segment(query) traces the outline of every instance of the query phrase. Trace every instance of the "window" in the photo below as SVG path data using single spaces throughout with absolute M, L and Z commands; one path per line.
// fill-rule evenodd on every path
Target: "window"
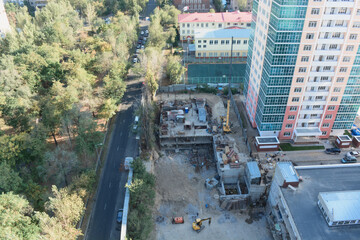
M 327 114 L 325 117 L 325 119 L 331 119 L 332 118 L 332 114 Z
M 344 58 L 343 56 L 343 62 L 350 62 L 350 58 L 351 59 L 349 56 L 345 56 Z
M 182 34 L 185 34 L 185 30 L 182 30 Z
M 331 101 L 337 101 L 338 99 L 338 97 L 331 97 Z
M 308 26 L 311 27 L 316 27 L 317 23 L 316 21 L 310 21 Z
M 294 92 L 301 92 L 301 88 L 300 87 L 296 87 L 294 90 Z
M 208 27 L 208 23 L 207 22 L 205 26 Z
M 197 27 L 199 27 L 199 23 L 197 23 Z
M 360 9 L 357 9 L 357 14 L 355 15 L 360 15 Z
M 346 51 L 353 51 L 354 49 L 354 45 L 349 45 L 346 47 Z
M 292 100 L 292 102 L 299 102 L 299 97 L 293 97 Z
M 357 34 L 350 34 L 350 37 L 348 37 L 352 40 L 356 40 L 357 38 Z
M 221 45 L 224 45 L 225 44 L 225 40 L 221 40 Z
M 185 27 L 185 24 L 183 22 L 182 27 Z
M 288 120 L 294 120 L 295 119 L 295 115 L 289 115 L 288 118 Z
M 221 28 L 222 26 L 222 24 L 218 24 L 218 27 Z
M 314 104 L 313 109 L 320 109 L 320 105 L 315 105 Z
M 332 34 L 332 38 L 340 38 L 341 37 L 341 33 L 340 32 L 336 32 Z
M 360 22 L 354 22 L 353 24 L 353 28 L 360 28 Z M 360 10 L 359 8 L 358 11 Z M 360 15 L 359 13 L 358 15 Z
M 290 109 L 290 111 L 297 111 L 297 107 L 295 106 L 291 106 Z
M 299 72 L 306 72 L 306 67 L 299 67 Z
M 342 77 L 338 77 L 336 81 L 337 82 L 344 82 L 344 78 Z
M 329 48 L 330 50 L 337 49 L 338 45 L 337 47 L 337 44 L 330 44 Z
M 330 71 L 331 70 L 331 66 L 324 66 L 323 69 L 325 71 Z
M 339 87 L 335 87 L 333 91 L 336 92 L 340 92 L 341 90 L 341 88 Z
M 203 43 L 207 43 L 207 40 L 203 40 Z
M 348 9 L 343 7 L 338 10 L 338 14 L 346 14 L 347 10 Z
M 190 24 L 187 24 L 187 27 L 190 27 Z
M 304 51 L 310 51 L 311 49 L 311 45 L 304 45 Z
M 201 25 L 202 29 L 204 26 L 204 24 L 202 22 Z
M 319 86 L 318 89 L 318 91 L 323 91 L 327 88 L 324 86 Z
M 237 40 L 237 44 L 241 44 L 241 40 Z
M 214 40 L 214 44 L 217 45 L 218 44 L 218 40 Z
M 301 62 L 308 62 L 309 61 L 309 57 L 307 56 L 302 56 L 301 58 Z
M 322 135 L 324 136 L 327 135 L 327 131 L 322 131 Z
M 286 124 L 285 128 L 292 128 L 293 124 Z
M 329 105 L 328 110 L 331 111 L 335 110 L 335 106 L 330 106 Z
M 341 67 L 340 70 L 340 72 L 346 72 L 347 71 L 347 67 Z
M 227 46 L 230 42 L 229 40 L 226 40 L 225 44 L 226 43 Z
M 198 48 L 201 48 L 201 45 L 198 45 Z
M 203 48 L 206 48 L 206 45 L 203 45 Z
M 301 83 L 304 82 L 304 78 L 302 77 L 298 77 L 296 80 L 297 83 Z
M 213 45 L 214 41 L 213 43 L 213 40 L 209 40 L 209 44 L 212 45 Z
M 289 132 L 284 132 L 284 136 L 290 136 L 291 133 Z
M 203 41 L 199 40 L 198 39 L 198 43 L 201 43 Z
M 307 33 L 306 35 L 306 39 L 313 39 L 314 38 L 314 34 L 312 33 Z
M 318 15 L 320 11 L 320 9 L 318 8 L 312 8 L 311 13 L 313 15 Z
M 323 100 L 323 97 L 321 96 L 317 96 L 316 95 L 315 100 Z M 309 100 L 311 100 L 310 98 Z
M 199 56 L 197 57 L 201 57 L 201 53 L 196 54 Z
M 243 44 L 247 44 L 248 40 L 243 40 Z

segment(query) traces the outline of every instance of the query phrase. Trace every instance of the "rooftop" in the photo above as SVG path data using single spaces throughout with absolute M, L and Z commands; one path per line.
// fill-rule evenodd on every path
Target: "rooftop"
M 179 14 L 178 17 L 178 21 L 179 23 L 192 22 L 239 22 L 250 23 L 252 20 L 252 16 L 251 12 L 244 12 L 234 11 L 236 12 L 232 12 L 210 13 L 199 13 L 183 14 Z
M 247 167 L 249 170 L 249 172 L 251 176 L 251 178 L 260 178 L 261 176 L 260 169 L 259 171 L 258 163 L 255 161 L 250 161 L 252 162 L 247 162 Z
M 279 162 L 278 161 L 277 166 L 280 170 L 283 176 L 285 181 L 288 182 L 298 182 L 299 180 L 298 176 L 295 171 L 294 168 L 293 164 L 290 162 Z
M 215 30 L 209 29 L 210 30 L 205 29 L 203 30 L 199 30 L 196 32 L 195 33 L 195 38 L 204 38 L 208 39 L 217 38 L 232 38 L 230 37 L 239 38 L 249 38 L 250 36 L 250 29 L 232 28 L 220 29 Z
M 265 144 L 269 143 L 273 144 L 275 143 L 279 144 L 280 143 L 277 137 L 256 137 L 256 141 L 261 144 Z
M 340 140 L 345 141 L 351 141 L 351 138 L 347 135 L 340 135 L 342 136 L 338 136 Z
M 359 239 L 360 233 L 360 227 L 356 226 L 342 226 L 333 228 L 328 226 L 317 204 L 318 198 L 318 194 L 321 192 L 340 191 L 350 191 L 359 190 L 360 182 L 360 164 L 352 164 L 351 166 L 345 165 L 310 166 L 304 167 L 295 167 L 298 173 L 303 179 L 296 191 L 294 191 L 288 188 L 280 188 L 283 194 L 291 213 L 300 235 L 301 239 L 305 240 L 326 239 L 326 240 Z
M 360 191 L 358 190 L 356 191 L 345 191 L 323 192 L 319 192 L 319 199 L 322 199 L 326 206 L 325 206 L 330 212 L 328 215 L 331 221 L 347 221 L 356 220 L 360 219 Z

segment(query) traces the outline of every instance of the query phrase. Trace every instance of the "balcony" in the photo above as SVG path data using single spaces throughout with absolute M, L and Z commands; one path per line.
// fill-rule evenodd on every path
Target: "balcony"
M 325 20 L 350 20 L 351 16 L 350 12 L 343 14 L 335 13 L 325 12 L 322 19 Z M 339 4 L 340 3 L 336 3 L 337 7 Z
M 329 26 L 325 26 L 327 25 L 320 27 L 320 32 L 346 32 L 347 30 L 347 26 L 334 26 L 336 25 Z
M 341 7 L 353 7 L 354 5 L 354 1 L 338 1 L 335 0 L 331 1 L 326 1 L 325 6 L 328 7 L 339 7 L 339 3 Z
M 320 60 L 315 61 L 315 59 L 312 63 L 313 67 L 314 65 L 317 66 L 336 66 L 338 65 L 338 61 L 336 60 L 326 60 L 318 61 Z
M 323 114 L 324 109 L 301 109 L 299 112 L 299 114 L 303 114 L 302 115 L 306 114 L 310 115 L 311 114 Z
M 326 105 L 326 100 L 305 100 L 301 103 L 304 105 Z
M 317 127 L 296 127 L 294 131 L 294 132 L 297 137 L 306 136 L 321 136 L 322 134 L 321 130 Z
M 344 42 L 344 38 L 334 38 L 328 37 L 330 38 L 318 38 L 317 43 L 320 44 L 342 44 Z
M 315 49 L 314 54 L 315 55 L 340 55 L 341 51 L 340 47 L 339 49 Z
M 313 77 L 317 76 L 315 77 L 321 77 L 323 76 L 328 77 L 326 76 L 330 77 L 334 76 L 335 74 L 335 72 L 333 71 L 310 71 L 309 74 L 309 76 Z
M 308 90 L 310 91 L 305 91 L 304 96 L 327 96 L 329 95 L 329 91 L 312 91 Z
M 315 80 L 317 81 L 308 81 L 306 85 L 307 86 L 330 86 L 332 85 L 332 81 L 330 80 L 323 81 L 319 80 Z

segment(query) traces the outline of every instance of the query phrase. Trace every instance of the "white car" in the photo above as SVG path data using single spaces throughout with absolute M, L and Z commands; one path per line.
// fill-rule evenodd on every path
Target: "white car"
M 137 58 L 133 58 L 133 63 L 137 63 L 138 61 L 138 59 Z
M 351 156 L 358 157 L 359 157 L 360 153 L 356 151 L 352 151 L 350 152 L 349 152 L 345 155 L 349 157 Z
M 142 44 L 141 49 L 144 49 L 144 45 L 143 46 Z
M 149 30 L 146 29 L 145 32 L 147 35 L 149 32 Z
M 142 32 L 139 34 L 144 35 L 144 31 L 140 31 Z
M 140 49 L 136 49 L 136 50 L 137 55 L 140 51 Z

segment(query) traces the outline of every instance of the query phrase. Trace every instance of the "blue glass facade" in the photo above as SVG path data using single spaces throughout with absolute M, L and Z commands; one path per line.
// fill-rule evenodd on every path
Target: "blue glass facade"
M 360 46 L 359 46 L 350 74 L 338 111 L 334 122 L 333 129 L 350 129 L 354 121 L 358 110 L 360 105 Z
M 272 5 L 265 54 L 257 108 L 256 113 L 256 123 L 260 131 L 277 131 L 281 130 L 291 84 L 294 71 L 306 13 L 308 1 L 289 1 L 273 0 Z

